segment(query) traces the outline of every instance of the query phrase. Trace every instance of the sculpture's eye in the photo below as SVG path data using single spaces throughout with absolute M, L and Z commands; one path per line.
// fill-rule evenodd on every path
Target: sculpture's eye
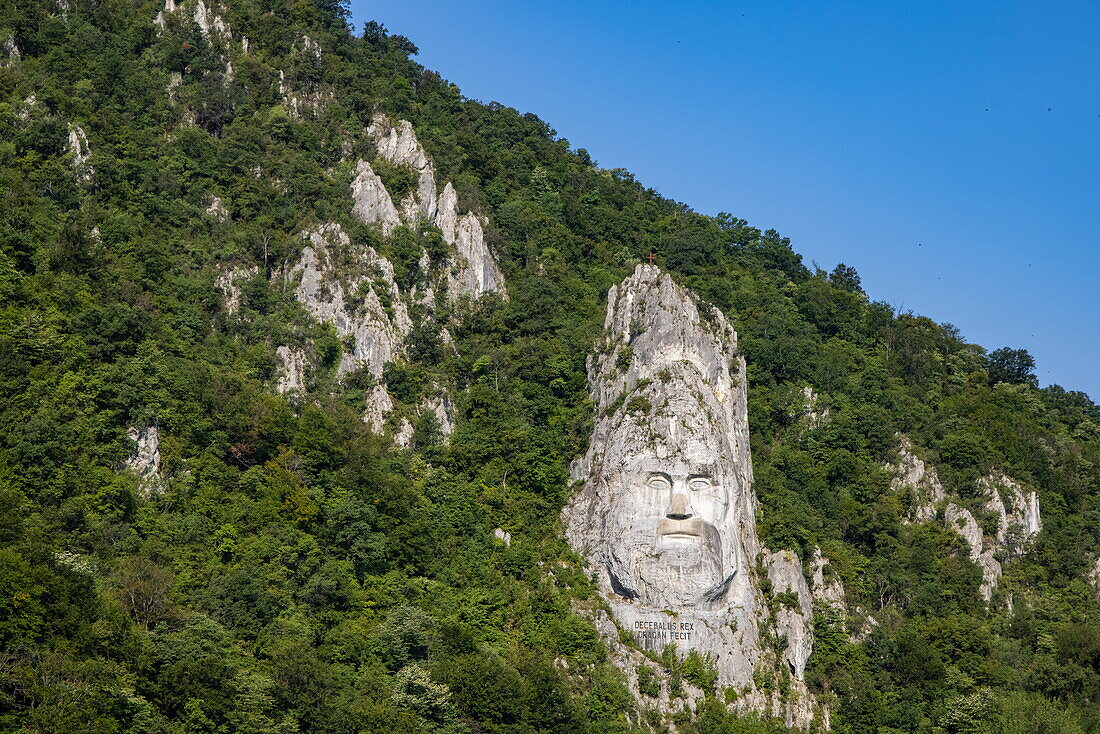
M 662 475 L 652 475 L 648 481 L 648 486 L 653 489 L 662 491 L 670 489 L 671 484 L 668 478 Z
M 688 480 L 688 486 L 694 491 L 703 491 L 709 489 L 713 486 L 711 480 L 706 477 L 694 477 Z

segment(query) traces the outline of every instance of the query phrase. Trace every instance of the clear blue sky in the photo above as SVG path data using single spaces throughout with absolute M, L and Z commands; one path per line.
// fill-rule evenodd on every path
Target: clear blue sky
M 1029 350 L 1037 360 L 1040 381 L 1100 394 L 1100 0 L 1080 2 L 577 2 L 351 0 L 356 31 L 373 18 L 420 46 L 419 61 L 458 85 L 467 96 L 535 113 L 605 167 L 626 167 L 645 184 L 706 214 L 726 211 L 787 235 L 806 261 L 830 270 L 839 261 L 858 268 L 870 297 L 958 326 L 965 338 L 991 349 L 1006 345 Z

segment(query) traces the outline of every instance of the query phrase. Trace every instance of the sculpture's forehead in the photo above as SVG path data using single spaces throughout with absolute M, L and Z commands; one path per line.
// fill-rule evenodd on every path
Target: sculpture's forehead
M 639 455 L 623 463 L 623 471 L 633 475 L 651 473 L 697 476 L 718 476 L 722 470 L 721 464 L 712 457 L 698 456 L 685 456 L 675 455 L 662 457 L 650 455 Z

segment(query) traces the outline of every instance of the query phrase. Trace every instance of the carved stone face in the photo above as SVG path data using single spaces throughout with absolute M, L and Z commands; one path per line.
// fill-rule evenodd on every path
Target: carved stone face
M 672 446 L 667 443 L 629 459 L 621 469 L 605 476 L 608 503 L 596 510 L 606 510 L 608 571 L 614 590 L 621 595 L 664 607 L 699 607 L 720 599 L 737 567 L 726 545 L 734 540 L 730 519 L 730 483 L 724 460 L 715 451 L 714 436 L 684 436 Z

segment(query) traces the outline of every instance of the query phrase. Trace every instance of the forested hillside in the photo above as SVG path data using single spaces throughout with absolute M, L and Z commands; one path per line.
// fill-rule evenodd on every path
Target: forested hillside
M 736 709 L 738 691 L 716 689 L 704 660 L 654 659 L 666 677 L 705 689 L 706 699 L 665 720 L 632 696 L 583 609 L 594 599 L 590 574 L 564 540 L 560 513 L 570 493 L 568 464 L 584 452 L 593 420 L 584 362 L 601 334 L 607 292 L 649 254 L 680 282 L 723 310 L 737 330 L 746 361 L 760 540 L 773 550 L 824 551 L 846 593 L 846 611 L 818 610 L 806 683 L 830 708 L 835 732 L 1075 732 L 1100 730 L 1100 409 L 1082 392 L 1038 385 L 1028 353 L 968 344 L 956 328 L 867 299 L 855 268 L 809 269 L 785 237 L 727 214 L 708 218 L 647 188 L 622 169 L 606 170 L 534 115 L 475 100 L 411 59 L 417 47 L 373 22 L 353 31 L 338 0 L 0 0 L 0 730 L 19 732 L 645 732 L 776 732 L 782 725 Z M 366 160 L 396 201 L 417 188 L 416 171 L 380 156 L 368 130 L 375 119 L 408 120 L 459 210 L 474 215 L 503 273 L 504 291 L 409 302 L 407 345 L 376 373 L 346 366 L 353 343 L 300 302 L 289 276 L 315 233 L 331 223 L 393 266 L 370 274 L 348 299 L 372 298 L 390 319 L 405 306 L 387 297 L 441 283 L 454 248 L 438 225 L 400 220 L 388 232 L 353 217 L 352 185 Z M 1034 500 L 1042 529 L 993 510 L 994 486 Z M 394 405 L 383 422 L 365 421 L 380 384 Z M 302 355 L 301 383 L 289 390 L 283 353 Z M 354 268 L 334 244 L 332 268 Z

